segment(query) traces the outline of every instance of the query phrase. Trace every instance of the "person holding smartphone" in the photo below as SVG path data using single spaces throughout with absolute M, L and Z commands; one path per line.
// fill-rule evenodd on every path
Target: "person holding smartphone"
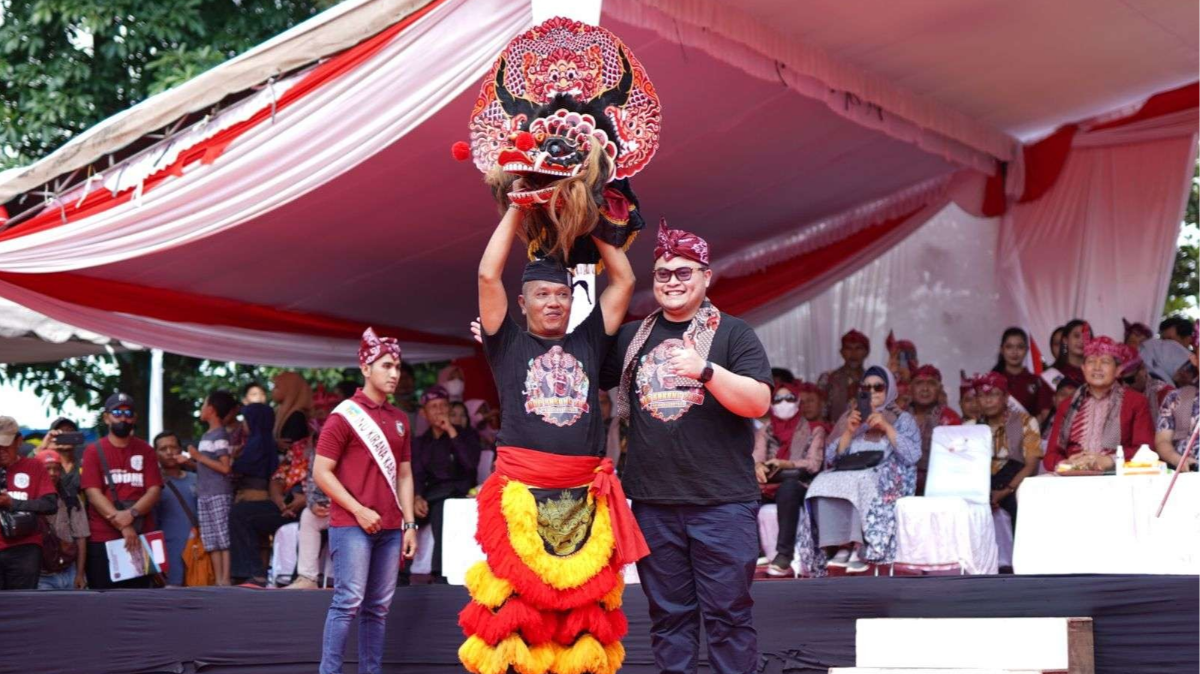
M 861 573 L 869 568 L 868 563 L 890 563 L 895 557 L 895 500 L 916 493 L 916 465 L 921 457 L 921 435 L 914 418 L 896 405 L 898 389 L 895 377 L 889 368 L 873 365 L 864 373 L 855 407 L 846 412 L 834 427 L 825 450 L 826 469 L 813 480 L 806 497 L 811 506 L 819 537 L 816 544 L 830 556 L 829 565 L 844 568 L 851 573 Z

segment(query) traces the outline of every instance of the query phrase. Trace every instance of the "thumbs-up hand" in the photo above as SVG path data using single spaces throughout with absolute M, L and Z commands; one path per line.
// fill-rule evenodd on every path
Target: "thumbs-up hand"
M 699 378 L 706 367 L 706 362 L 696 351 L 694 342 L 689 335 L 685 333 L 682 347 L 676 347 L 673 351 L 670 359 L 667 364 L 668 373 L 695 379 Z

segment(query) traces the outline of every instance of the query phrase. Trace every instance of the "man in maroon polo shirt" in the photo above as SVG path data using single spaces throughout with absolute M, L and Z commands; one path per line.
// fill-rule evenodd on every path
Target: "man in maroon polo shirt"
M 0 590 L 33 590 L 37 588 L 40 573 L 42 537 L 37 521 L 39 515 L 57 512 L 57 496 L 53 482 L 40 461 L 18 454 L 22 439 L 17 422 L 11 417 L 0 417 L 0 514 L 16 518 L 11 522 L 16 528 L 0 534 Z
M 334 593 L 325 624 L 320 674 L 341 674 L 346 642 L 353 617 L 360 612 L 358 673 L 377 674 L 381 671 L 386 617 L 396 587 L 401 554 L 411 560 L 417 547 L 410 439 L 407 414 L 387 403 L 387 396 L 395 391 L 400 378 L 401 350 L 395 338 L 379 338 L 370 327 L 364 333 L 358 356 L 365 386 L 336 407 L 323 426 L 317 445 L 313 480 L 331 500 L 329 542 L 333 565 Z
M 133 552 L 140 548 L 139 534 L 154 530 L 153 510 L 161 495 L 162 481 L 155 451 L 149 444 L 133 435 L 137 420 L 133 398 L 127 394 L 117 392 L 105 401 L 104 421 L 109 430 L 108 435 L 86 448 L 83 456 L 81 481 L 89 506 L 89 525 L 91 533 L 88 544 L 86 570 L 88 586 L 92 589 L 129 588 L 147 588 L 151 586 L 151 576 L 144 576 L 114 583 L 110 577 L 106 542 L 123 538 L 127 549 Z

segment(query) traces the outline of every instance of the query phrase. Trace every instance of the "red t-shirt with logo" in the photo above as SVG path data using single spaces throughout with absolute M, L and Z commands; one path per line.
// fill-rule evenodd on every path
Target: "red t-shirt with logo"
M 45 469 L 42 463 L 32 458 L 20 458 L 12 465 L 7 468 L 7 484 L 3 486 L 13 500 L 34 500 L 46 494 L 55 493 L 55 488 L 49 474 Z M 0 535 L 0 550 L 21 545 L 32 544 L 40 546 L 42 542 L 42 535 L 39 528 L 27 536 L 10 540 Z
M 331 414 L 322 427 L 316 450 L 316 455 L 336 460 L 335 476 L 358 502 L 380 514 L 382 529 L 399 529 L 403 523 L 403 517 L 395 496 L 375 458 L 346 419 L 340 414 Z M 375 422 L 386 437 L 399 470 L 400 464 L 411 461 L 411 431 L 408 427 L 408 417 L 404 412 L 389 404 L 374 402 L 359 389 L 351 399 Z M 331 505 L 330 526 L 337 527 L 358 526 L 356 518 L 335 502 Z
M 142 497 L 150 487 L 163 485 L 155 451 L 147 442 L 131 436 L 125 448 L 114 447 L 106 437 L 87 447 L 83 457 L 81 476 L 81 489 L 100 488 L 109 500 L 113 501 L 113 493 L 104 474 L 97 451 L 98 446 L 104 449 L 106 461 L 115 485 L 117 499 L 131 504 Z M 98 543 L 122 538 L 120 531 L 111 525 L 95 508 L 89 507 L 90 541 Z M 144 515 L 142 534 L 154 530 L 153 508 Z

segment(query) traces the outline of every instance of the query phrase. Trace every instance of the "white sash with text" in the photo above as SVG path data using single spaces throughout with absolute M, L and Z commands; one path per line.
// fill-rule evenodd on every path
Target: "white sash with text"
M 398 488 L 397 466 L 390 444 L 381 428 L 357 403 L 350 399 L 345 399 L 333 410 L 332 414 L 340 414 L 349 424 L 359 438 L 368 449 L 388 483 L 396 500 L 397 506 L 400 507 Z

